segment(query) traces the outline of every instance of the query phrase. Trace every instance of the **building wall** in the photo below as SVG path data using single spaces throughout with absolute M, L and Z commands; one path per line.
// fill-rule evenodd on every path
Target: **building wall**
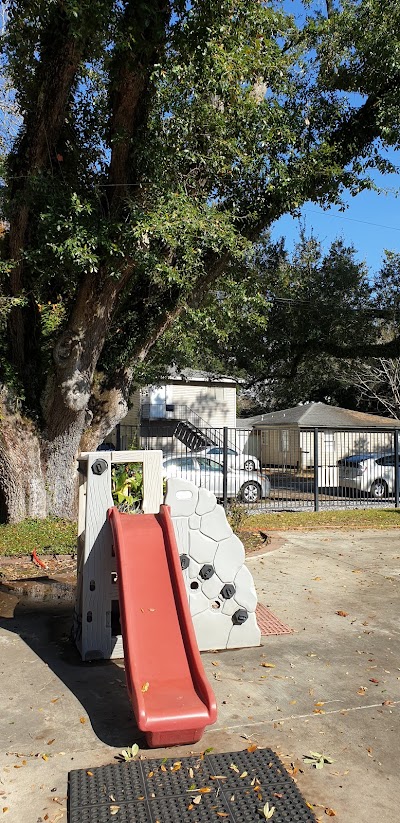
M 391 431 L 349 431 L 319 430 L 318 435 L 318 487 L 336 487 L 338 483 L 338 471 L 337 462 L 344 457 L 352 455 L 372 452 L 381 453 L 394 448 L 393 435 Z M 295 425 L 290 428 L 282 427 L 260 428 L 257 433 L 260 442 L 261 460 L 263 466 L 285 466 L 296 467 L 300 470 L 306 471 L 314 468 L 314 432 L 310 430 L 298 430 Z M 252 441 L 256 443 L 256 431 Z M 255 444 L 252 453 L 257 454 Z
M 186 406 L 194 412 L 205 421 L 205 425 L 214 428 L 221 428 L 225 426 L 232 428 L 236 427 L 236 387 L 211 384 L 191 384 L 179 382 L 181 383 L 172 383 L 157 392 L 158 400 L 164 392 L 166 403 L 176 406 Z M 140 427 L 140 413 L 141 403 L 152 403 L 152 395 L 151 388 L 147 387 L 140 390 L 136 390 L 131 397 L 131 407 L 126 416 L 121 422 L 122 426 Z M 159 402 L 152 417 L 162 419 L 162 417 L 173 418 L 175 412 L 166 412 L 163 404 Z M 165 447 L 168 441 L 163 438 L 154 438 L 153 448 Z M 106 439 L 111 442 L 116 442 L 116 434 L 115 429 Z
M 171 385 L 171 402 L 175 405 L 185 405 L 192 410 L 203 419 L 208 426 L 217 427 L 235 427 L 236 423 L 236 388 L 214 384 L 189 384 L 179 383 Z
M 263 466 L 295 466 L 299 465 L 301 455 L 300 450 L 299 435 L 298 428 L 283 426 L 281 427 L 262 428 L 257 432 L 260 439 L 261 462 Z
M 141 393 L 138 388 L 131 396 L 130 400 L 131 406 L 125 418 L 121 422 L 122 425 L 139 427 L 140 419 L 140 415 Z

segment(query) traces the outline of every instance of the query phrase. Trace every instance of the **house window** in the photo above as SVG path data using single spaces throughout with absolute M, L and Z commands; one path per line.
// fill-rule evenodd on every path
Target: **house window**
M 325 451 L 334 451 L 335 447 L 335 436 L 334 432 L 324 432 L 324 443 Z
M 281 451 L 284 452 L 288 452 L 289 450 L 289 430 L 284 428 L 281 432 Z

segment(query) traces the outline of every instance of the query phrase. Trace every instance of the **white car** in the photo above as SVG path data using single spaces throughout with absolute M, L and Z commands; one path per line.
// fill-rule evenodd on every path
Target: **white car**
M 223 496 L 223 470 L 221 464 L 208 458 L 201 454 L 192 454 L 184 457 L 172 457 L 163 460 L 164 477 L 178 477 L 190 481 L 197 486 L 201 486 L 213 492 L 220 500 Z M 231 499 L 237 497 L 247 503 L 254 503 L 261 499 L 270 495 L 270 482 L 268 477 L 257 472 L 248 472 L 231 469 L 227 469 L 227 497 Z
M 371 494 L 376 499 L 384 499 L 394 493 L 395 477 L 395 456 L 393 452 L 382 453 L 370 453 L 347 456 L 338 461 L 339 475 L 339 487 L 348 488 Z
M 242 453 L 232 447 L 228 447 L 227 452 L 227 467 L 237 470 L 244 470 L 248 472 L 260 470 L 260 463 L 257 457 L 246 453 Z M 223 447 L 212 445 L 197 453 L 208 457 L 221 464 L 223 463 Z

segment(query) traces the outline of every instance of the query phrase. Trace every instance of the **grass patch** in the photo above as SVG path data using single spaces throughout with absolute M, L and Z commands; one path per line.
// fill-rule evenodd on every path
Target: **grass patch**
M 332 510 L 317 512 L 284 512 L 260 514 L 255 514 L 250 516 L 244 528 L 251 531 L 260 529 L 264 531 L 273 530 L 308 530 L 331 529 L 385 529 L 400 528 L 400 509 L 389 508 L 391 509 L 353 509 L 337 511 Z
M 30 555 L 34 548 L 40 554 L 69 554 L 76 550 L 76 541 L 77 529 L 76 524 L 65 520 L 53 518 L 49 518 L 42 520 L 28 519 L 16 524 L 0 524 L 0 556 L 20 556 Z

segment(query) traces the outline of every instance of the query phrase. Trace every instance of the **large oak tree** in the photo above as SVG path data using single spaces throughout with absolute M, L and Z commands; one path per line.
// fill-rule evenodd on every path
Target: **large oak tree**
M 1 361 L 0 509 L 5 519 L 53 515 L 74 516 L 76 456 L 80 449 L 93 449 L 125 414 L 132 382 L 145 379 L 153 353 L 182 314 L 201 306 L 216 285 L 223 294 L 224 278 L 232 279 L 268 227 L 285 212 L 295 212 L 308 198 L 323 204 L 338 200 L 345 187 L 355 193 L 368 185 L 368 167 L 389 168 L 380 150 L 399 141 L 400 9 L 397 0 L 349 0 L 328 3 L 326 16 L 305 2 L 306 21 L 299 25 L 273 0 L 10 0 L 2 64 L 21 116 L 21 127 L 4 164 L 3 212 L 10 228 L 3 234 L 0 299 Z

